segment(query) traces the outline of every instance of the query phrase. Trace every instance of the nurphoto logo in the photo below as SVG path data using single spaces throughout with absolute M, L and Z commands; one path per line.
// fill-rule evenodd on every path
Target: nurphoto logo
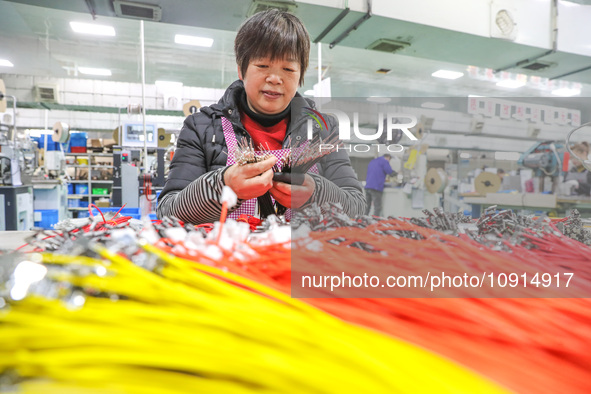
M 338 149 L 359 152 L 369 152 L 374 145 L 379 151 L 384 143 L 388 152 L 402 152 L 405 148 L 399 144 L 388 144 L 387 142 L 393 140 L 393 130 L 399 130 L 412 141 L 418 141 L 409 129 L 417 125 L 418 121 L 416 115 L 396 113 L 378 113 L 377 129 L 375 133 L 364 134 L 360 131 L 359 122 L 359 113 L 354 111 L 352 125 L 350 118 L 344 111 L 332 109 L 324 109 L 323 112 L 334 115 L 337 118 L 339 126 L 339 140 L 346 142 L 351 142 L 352 138 L 351 129 L 356 140 L 365 141 L 375 141 L 380 143 L 368 144 L 358 143 L 347 146 L 334 146 L 331 144 L 320 144 L 319 149 L 324 150 Z M 321 114 L 309 107 L 304 108 L 312 112 L 307 114 L 311 117 L 307 124 L 307 136 L 308 140 L 312 140 L 313 136 L 313 126 L 314 121 L 321 130 L 323 127 L 328 130 L 327 122 Z M 386 133 L 384 141 L 384 132 Z

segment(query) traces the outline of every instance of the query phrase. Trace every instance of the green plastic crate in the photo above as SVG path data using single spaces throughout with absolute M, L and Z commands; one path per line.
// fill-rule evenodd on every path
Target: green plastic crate
M 107 188 L 92 188 L 92 194 L 95 195 L 108 195 L 109 193 L 109 189 Z

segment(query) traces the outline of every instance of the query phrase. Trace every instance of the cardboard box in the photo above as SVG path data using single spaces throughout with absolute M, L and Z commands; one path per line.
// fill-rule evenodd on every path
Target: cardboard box
M 94 203 L 97 207 L 101 208 L 105 208 L 110 207 L 110 201 L 107 199 L 101 199 L 95 200 Z
M 98 148 L 102 148 L 103 146 L 102 141 L 99 139 L 88 139 L 87 147 Z
M 103 150 L 103 145 L 101 140 L 99 139 L 88 139 L 87 145 L 88 149 L 94 152 L 102 152 Z

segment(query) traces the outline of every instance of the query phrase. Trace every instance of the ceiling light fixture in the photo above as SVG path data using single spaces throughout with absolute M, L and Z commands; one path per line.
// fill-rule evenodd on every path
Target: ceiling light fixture
M 550 91 L 552 94 L 557 96 L 568 97 L 576 96 L 581 94 L 581 89 L 569 88 L 561 88 Z
M 197 46 L 206 47 L 212 47 L 214 39 L 209 38 L 176 34 L 175 37 L 175 43 L 180 44 Z
M 434 102 L 425 102 L 421 104 L 422 109 L 423 108 L 434 109 L 441 109 L 445 107 L 446 106 L 442 103 Z
M 513 89 L 516 89 L 522 87 L 526 85 L 526 83 L 522 81 L 507 79 L 509 80 L 504 80 L 497 83 L 496 86 Z
M 461 72 L 452 71 L 448 70 L 439 70 L 431 74 L 434 77 L 453 80 L 460 78 L 465 74 Z
M 9 67 L 14 67 L 14 64 L 8 60 L 6 59 L 0 59 L 0 66 Z
M 74 32 L 84 34 L 106 36 L 114 36 L 116 35 L 114 27 L 103 25 L 99 25 L 91 23 L 70 22 L 70 26 Z
M 503 35 L 507 37 L 511 37 L 514 31 L 515 27 L 515 23 L 513 18 L 510 12 L 506 8 L 498 11 L 495 17 L 495 23 L 498 28 Z
M 98 68 L 82 67 L 78 67 L 78 71 L 82 74 L 89 75 L 106 76 L 110 76 L 112 75 L 111 70 L 107 69 Z
M 166 81 L 160 80 L 156 80 L 158 81 L 155 81 L 155 85 L 160 88 L 166 89 L 167 88 L 176 88 L 184 86 L 182 82 Z
M 387 97 L 371 96 L 367 98 L 366 99 L 366 100 L 372 102 L 381 104 L 385 104 L 390 102 L 391 100 L 391 98 Z

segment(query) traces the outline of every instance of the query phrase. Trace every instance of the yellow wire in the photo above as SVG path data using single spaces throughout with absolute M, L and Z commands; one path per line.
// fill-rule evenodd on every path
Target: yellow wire
M 87 257 L 42 254 L 43 263 L 51 265 L 47 277 L 58 283 L 66 282 L 89 293 L 82 308 L 68 307 L 63 301 L 31 296 L 11 304 L 6 312 L 0 312 L 0 372 L 15 369 L 22 377 L 51 379 L 46 381 L 27 380 L 21 387 L 57 392 L 78 386 L 82 389 L 98 387 L 123 392 L 181 392 L 180 387 L 190 387 L 189 392 L 415 392 L 419 391 L 456 392 L 502 392 L 503 388 L 449 361 L 409 344 L 345 322 L 313 307 L 260 284 L 215 268 L 171 256 L 150 245 L 143 245 L 145 250 L 161 259 L 161 266 L 154 273 L 136 266 L 128 260 L 101 247 L 95 249 L 106 261 Z M 52 265 L 72 265 L 107 268 L 105 276 L 89 275 L 79 276 L 73 271 L 50 269 Z M 113 377 L 110 384 L 105 384 L 106 376 Z M 109 297 L 115 295 L 120 298 L 113 302 Z M 244 289 L 227 282 L 238 284 L 248 289 Z

